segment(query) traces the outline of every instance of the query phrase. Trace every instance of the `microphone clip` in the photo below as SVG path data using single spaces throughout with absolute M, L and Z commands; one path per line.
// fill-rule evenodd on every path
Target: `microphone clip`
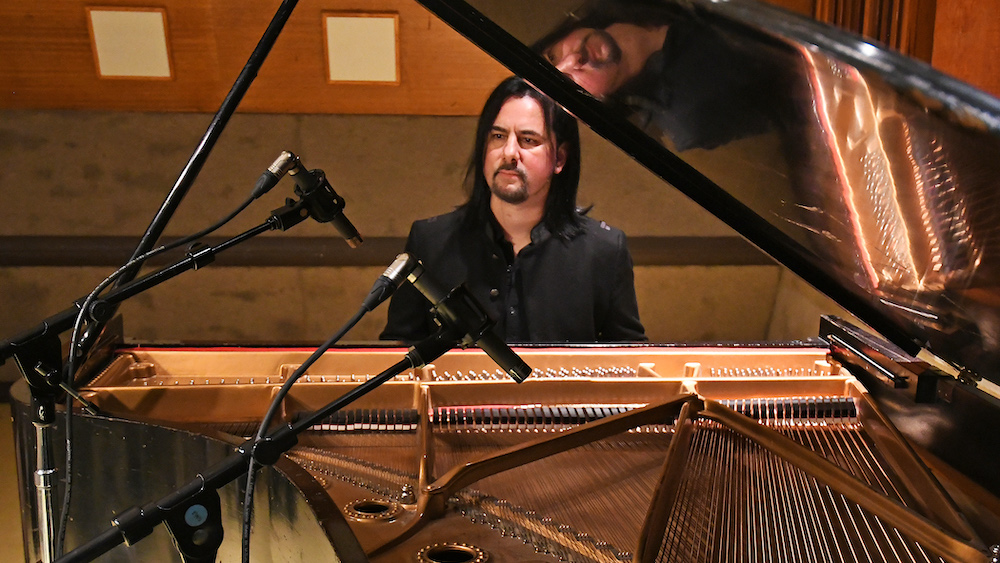
M 344 213 L 346 203 L 344 199 L 337 194 L 328 181 L 324 171 L 319 169 L 308 170 L 298 161 L 287 173 L 293 177 L 296 185 L 295 194 L 299 196 L 309 216 L 321 223 L 332 223 L 351 248 L 356 248 L 364 242 L 357 230 Z
M 463 334 L 460 344 L 463 348 L 474 345 L 483 338 L 495 323 L 469 291 L 463 283 L 450 291 L 446 297 L 432 307 L 432 311 L 439 325 L 443 324 L 457 332 Z
M 328 181 L 323 170 L 316 169 L 308 172 L 314 181 L 299 183 L 297 180 L 294 193 L 301 198 L 310 216 L 318 222 L 323 223 L 332 221 L 342 214 L 346 204 L 344 200 L 334 190 Z M 290 174 L 297 176 L 297 169 L 293 168 Z

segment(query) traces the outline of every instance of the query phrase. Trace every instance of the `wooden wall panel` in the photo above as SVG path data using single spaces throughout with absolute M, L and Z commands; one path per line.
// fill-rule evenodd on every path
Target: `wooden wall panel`
M 797 13 L 807 16 L 813 16 L 816 3 L 823 0 L 765 0 L 768 4 L 772 4 Z
M 0 93 L 0 106 L 12 108 L 107 109 L 129 110 L 208 111 L 216 110 L 226 90 L 220 83 L 216 49 L 211 26 L 211 11 L 207 2 L 177 2 L 167 7 L 168 30 L 175 72 L 175 80 L 104 79 L 98 78 L 83 0 L 50 0 L 43 9 L 35 2 L 5 2 L 0 5 L 0 16 L 5 30 L 0 40 L 0 79 L 5 86 Z M 136 3 L 112 2 L 101 2 L 108 6 L 143 5 Z
M 426 115 L 476 115 L 490 89 L 507 74 L 506 70 L 412 0 L 301 0 L 239 111 L 270 113 L 332 113 Z M 121 7 L 162 6 L 167 10 L 171 54 L 175 72 L 174 80 L 98 79 L 87 27 L 85 0 L 8 0 L 0 3 L 0 108 L 214 112 L 234 82 L 278 6 L 278 0 L 160 0 L 155 3 L 142 0 L 106 0 L 96 4 Z M 931 59 L 934 66 L 995 95 L 1000 95 L 1000 0 L 904 0 L 907 26 L 881 40 L 900 43 L 895 46 L 924 60 Z M 400 14 L 401 85 L 328 84 L 326 80 L 321 15 L 322 11 L 389 11 Z M 824 19 L 822 12 L 863 5 L 897 5 L 891 0 L 767 0 L 792 11 Z
M 933 45 L 934 21 L 936 0 L 765 0 L 771 3 L 866 37 L 909 56 L 930 62 Z
M 412 0 L 304 0 L 299 3 L 239 109 L 246 112 L 345 113 L 436 115 L 476 115 L 491 88 L 509 72 Z M 4 22 L 0 43 L 0 107 L 32 109 L 78 109 L 140 111 L 215 111 L 238 76 L 279 5 L 278 1 L 172 0 L 166 2 L 170 48 L 175 74 L 174 80 L 98 79 L 88 32 L 84 0 L 47 0 L 43 11 L 36 2 L 0 2 L 0 21 Z M 337 85 L 327 83 L 321 11 L 362 10 L 400 13 L 401 85 Z M 101 6 L 150 6 L 138 0 L 109 0 Z
M 995 96 L 1000 96 L 1000 0 L 938 0 L 934 33 L 934 48 L 932 62 L 934 67 L 973 85 Z
M 298 6 L 245 101 L 244 111 L 324 113 L 362 113 L 460 115 L 477 115 L 490 90 L 509 72 L 413 0 L 303 0 Z M 327 83 L 322 30 L 322 12 L 359 10 L 360 6 L 367 12 L 390 12 L 399 14 L 401 85 L 331 84 Z M 256 41 L 269 16 L 261 11 L 233 10 L 229 2 L 218 2 L 215 13 L 215 29 L 226 30 L 227 41 L 240 47 L 222 50 L 222 67 L 241 67 Z

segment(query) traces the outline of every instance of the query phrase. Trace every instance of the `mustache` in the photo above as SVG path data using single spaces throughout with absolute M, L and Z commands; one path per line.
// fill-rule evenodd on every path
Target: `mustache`
M 518 168 L 516 164 L 506 163 L 499 166 L 494 173 L 493 178 L 495 180 L 498 174 L 503 171 L 511 171 L 515 172 L 518 176 L 522 183 L 526 182 L 526 177 L 524 172 Z

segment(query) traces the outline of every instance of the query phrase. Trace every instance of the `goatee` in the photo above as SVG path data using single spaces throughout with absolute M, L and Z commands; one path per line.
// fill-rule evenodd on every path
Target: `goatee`
M 492 181 L 490 184 L 491 193 L 503 202 L 511 204 L 517 204 L 525 202 L 528 198 L 529 192 L 526 178 L 523 172 L 515 168 L 507 167 L 502 167 L 494 173 Z M 499 173 L 505 170 L 513 171 L 518 175 L 519 183 L 502 185 L 496 180 Z

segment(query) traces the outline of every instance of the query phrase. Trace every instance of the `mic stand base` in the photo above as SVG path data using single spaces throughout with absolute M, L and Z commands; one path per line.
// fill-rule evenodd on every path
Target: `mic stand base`
M 53 504 L 58 471 L 55 466 L 52 434 L 55 418 L 55 404 L 62 391 L 57 383 L 60 371 L 51 369 L 47 366 L 61 366 L 61 344 L 57 335 L 44 335 L 18 345 L 13 354 L 17 367 L 28 385 L 31 397 L 32 423 L 35 428 L 35 470 L 33 475 L 40 554 L 42 563 L 51 563 L 54 557 L 56 544 L 55 531 L 55 515 Z
M 45 424 L 38 421 L 32 421 L 36 431 L 36 469 L 34 473 L 34 485 L 36 496 L 36 514 L 39 537 L 40 554 L 42 563 L 51 563 L 53 559 L 55 540 L 54 536 L 55 522 L 53 503 L 54 488 L 58 472 L 53 463 L 52 430 L 52 424 Z

